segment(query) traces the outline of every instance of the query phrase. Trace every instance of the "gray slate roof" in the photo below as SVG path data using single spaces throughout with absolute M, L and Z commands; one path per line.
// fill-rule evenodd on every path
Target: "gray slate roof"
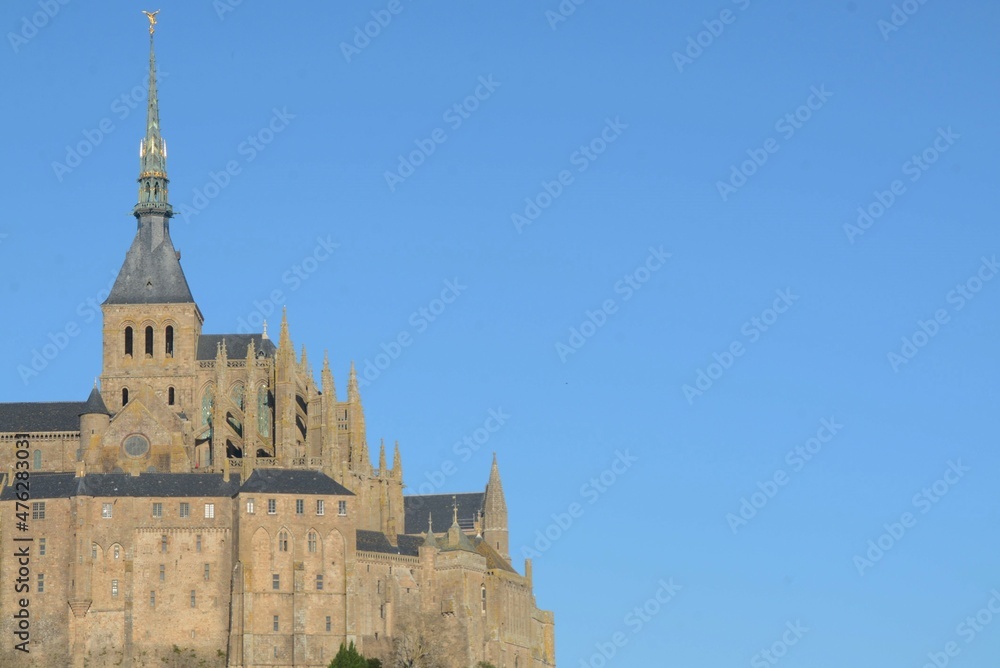
M 239 491 L 245 493 L 305 494 L 355 496 L 352 492 L 321 472 L 317 471 L 260 468 L 255 470 Z
M 140 220 L 135 239 L 126 254 L 125 260 L 110 294 L 105 304 L 147 304 L 194 303 L 193 298 L 170 237 L 167 220 L 159 216 L 143 216 Z
M 79 415 L 86 410 L 86 402 L 24 402 L 20 403 L 0 403 L 0 433 L 42 432 L 63 431 L 79 431 L 80 425 Z
M 29 478 L 29 492 L 32 500 L 64 498 L 70 498 L 76 494 L 78 482 L 73 473 L 32 473 Z M 0 501 L 6 501 L 16 499 L 17 488 L 13 486 L 4 486 L 0 493 Z
M 95 386 L 91 392 L 81 411 L 81 414 L 99 414 L 110 415 L 105 403 L 95 383 Z
M 75 495 L 102 497 L 233 497 L 238 493 L 240 485 L 240 475 L 231 475 L 229 482 L 223 481 L 223 474 L 207 473 L 145 473 L 135 476 L 119 473 L 89 474 L 81 478 Z
M 274 343 L 269 339 L 263 339 L 261 334 L 202 334 L 199 338 L 197 348 L 197 360 L 216 360 L 218 343 L 225 339 L 228 359 L 242 360 L 246 358 L 248 346 L 252 339 L 258 354 L 263 351 L 266 357 L 274 357 L 277 349 Z
M 30 477 L 30 493 L 33 500 L 52 498 L 69 498 L 75 496 L 114 497 L 233 497 L 239 492 L 240 475 L 232 475 L 227 483 L 222 474 L 184 473 L 146 473 L 136 476 L 120 473 L 95 473 L 76 478 L 74 473 L 32 473 Z M 0 494 L 0 502 L 15 498 L 16 489 L 12 486 L 5 486 Z
M 404 532 L 411 535 L 422 534 L 428 530 L 428 513 L 431 513 L 435 533 L 445 532 L 453 524 L 453 496 L 458 505 L 459 525 L 463 528 L 471 528 L 474 520 L 483 509 L 484 493 L 473 493 L 404 496 Z
M 120 497 L 233 497 L 242 492 L 283 494 L 324 494 L 354 496 L 351 492 L 322 473 L 317 471 L 274 469 L 256 469 L 243 486 L 239 474 L 232 473 L 227 483 L 221 473 L 143 473 L 137 476 L 121 473 L 91 473 L 77 479 L 74 473 L 32 473 L 30 477 L 31 499 L 66 498 L 74 496 Z M 16 490 L 13 486 L 6 486 L 0 493 L 0 501 L 14 499 Z
M 384 533 L 360 529 L 356 531 L 357 550 L 390 554 L 413 556 L 418 556 L 423 539 L 419 537 L 401 535 L 397 536 L 397 546 L 391 545 Z

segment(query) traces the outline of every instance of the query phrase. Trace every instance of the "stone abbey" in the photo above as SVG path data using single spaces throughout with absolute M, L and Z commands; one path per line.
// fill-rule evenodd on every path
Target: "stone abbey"
M 405 495 L 399 445 L 388 456 L 383 442 L 372 465 L 357 375 L 352 364 L 344 395 L 339 396 L 329 361 L 324 358 L 318 385 L 304 348 L 296 355 L 285 316 L 276 342 L 262 333 L 207 334 L 171 240 L 165 142 L 160 129 L 153 36 L 156 15 L 150 14 L 150 65 L 146 133 L 141 145 L 136 235 L 104 304 L 101 378 L 84 402 L 0 403 L 0 666 L 222 666 L 233 667 L 328 666 L 342 642 L 354 642 L 365 656 L 380 658 L 384 664 L 470 668 L 484 661 L 501 668 L 554 667 L 554 615 L 535 606 L 530 560 L 520 575 L 511 564 L 508 540 L 508 514 L 496 457 L 482 493 Z

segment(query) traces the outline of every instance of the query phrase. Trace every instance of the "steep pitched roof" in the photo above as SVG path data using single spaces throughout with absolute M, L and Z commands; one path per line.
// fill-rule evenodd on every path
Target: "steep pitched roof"
M 492 570 L 499 569 L 514 573 L 518 573 L 499 553 L 482 538 L 476 536 L 472 541 L 477 552 L 485 557 L 487 562 L 487 569 Z
M 96 383 L 81 411 L 81 415 L 86 414 L 98 414 L 111 415 L 96 385 Z
M 263 352 L 266 357 L 274 357 L 277 349 L 273 342 L 269 339 L 265 339 L 259 334 L 203 334 L 198 338 L 197 355 L 197 360 L 216 360 L 218 344 L 225 339 L 228 358 L 234 360 L 242 360 L 246 358 L 248 346 L 252 339 L 258 353 Z
M 459 525 L 464 529 L 471 529 L 476 518 L 483 508 L 484 493 L 447 494 L 404 496 L 404 532 L 411 535 L 422 534 L 428 529 L 428 513 L 431 514 L 433 526 L 439 531 L 451 525 L 453 520 L 453 498 L 458 504 Z
M 239 491 L 244 492 L 287 494 L 305 494 L 355 496 L 352 492 L 321 472 L 309 470 L 294 470 L 263 468 L 257 468 Z
M 166 221 L 143 218 L 134 240 L 127 253 L 123 264 L 106 304 L 147 304 L 194 303 L 193 298 L 179 261 L 179 255 L 172 245 Z
M 20 403 L 0 403 L 0 433 L 79 431 L 80 426 L 79 415 L 85 411 L 86 402 L 24 402 Z

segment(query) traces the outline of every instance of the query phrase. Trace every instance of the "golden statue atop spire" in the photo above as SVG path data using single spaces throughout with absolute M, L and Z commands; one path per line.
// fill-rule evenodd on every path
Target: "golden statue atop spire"
M 141 12 L 146 15 L 150 23 L 149 27 L 149 31 L 152 36 L 155 30 L 155 25 L 157 24 L 157 20 L 156 16 L 159 14 L 160 10 L 157 10 L 154 12 L 143 11 Z

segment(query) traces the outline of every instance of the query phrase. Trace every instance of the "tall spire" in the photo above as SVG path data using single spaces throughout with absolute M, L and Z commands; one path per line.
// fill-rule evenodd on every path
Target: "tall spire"
M 149 19 L 150 37 L 149 83 L 146 131 L 140 147 L 139 197 L 132 213 L 137 220 L 137 233 L 105 304 L 192 304 L 194 301 L 180 264 L 180 253 L 176 251 L 170 237 L 169 222 L 173 212 L 167 198 L 166 146 L 160 132 L 153 35 L 157 12 L 144 12 Z
M 138 217 L 141 213 L 159 213 L 169 217 L 174 213 L 168 201 L 168 182 L 166 164 L 167 153 L 165 140 L 161 137 L 159 116 L 154 39 L 157 12 L 144 12 L 149 20 L 150 46 L 147 115 L 146 132 L 140 147 L 139 199 L 133 213 Z

